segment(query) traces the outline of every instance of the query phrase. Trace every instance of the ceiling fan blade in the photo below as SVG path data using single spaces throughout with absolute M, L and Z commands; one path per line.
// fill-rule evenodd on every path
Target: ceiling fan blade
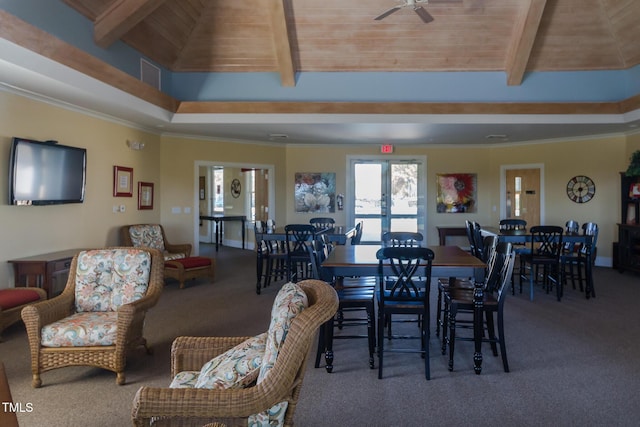
M 422 6 L 414 8 L 414 10 L 420 17 L 423 21 L 424 23 L 428 23 L 434 21 L 434 19 Z
M 380 15 L 373 19 L 376 20 L 381 20 L 402 8 L 401 6 L 397 6 L 395 7 L 390 9 Z

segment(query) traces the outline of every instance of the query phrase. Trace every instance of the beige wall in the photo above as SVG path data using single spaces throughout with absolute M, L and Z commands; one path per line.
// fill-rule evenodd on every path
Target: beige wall
M 464 225 L 464 219 L 468 218 L 486 224 L 490 218 L 490 204 L 491 196 L 489 150 L 477 148 L 430 148 L 415 146 L 396 146 L 392 156 L 425 156 L 427 161 L 426 169 L 427 177 L 427 194 L 432 196 L 427 196 L 427 240 L 429 244 L 438 244 L 436 226 L 453 226 Z M 336 172 L 336 192 L 346 194 L 346 174 L 348 169 L 347 156 L 381 156 L 379 146 L 350 145 L 330 148 L 322 147 L 290 146 L 287 150 L 287 178 L 286 185 L 287 207 L 287 223 L 306 223 L 312 215 L 294 213 L 294 177 L 296 172 Z M 436 213 L 436 173 L 468 173 L 478 173 L 478 213 L 463 215 Z M 336 213 L 326 215 L 334 218 L 338 224 L 345 224 L 347 211 L 336 211 Z
M 273 165 L 275 169 L 275 176 L 269 178 L 275 180 L 276 189 L 284 188 L 285 184 L 286 156 L 284 148 L 265 145 L 231 143 L 209 140 L 199 140 L 181 137 L 163 137 L 161 161 L 163 201 L 161 207 L 161 220 L 164 225 L 172 230 L 177 241 L 188 241 L 197 244 L 194 234 L 198 226 L 199 202 L 197 198 L 197 177 L 196 168 L 203 164 L 216 165 L 234 165 L 228 170 L 242 182 L 244 196 L 246 189 L 245 181 L 239 170 L 242 165 L 249 167 L 257 165 Z M 233 199 L 230 194 L 230 190 L 225 183 L 225 212 L 231 214 L 241 213 L 244 202 L 244 197 Z M 270 210 L 275 213 L 275 219 L 278 224 L 284 224 L 286 211 L 284 193 L 277 192 L 275 208 Z M 225 224 L 225 230 L 238 239 L 238 223 Z M 172 213 L 172 207 L 182 207 L 182 213 L 177 214 Z M 184 207 L 192 207 L 192 213 L 184 214 Z M 247 236 L 247 241 L 253 241 L 250 232 Z
M 598 257 L 611 257 L 611 242 L 617 240 L 617 230 L 616 223 L 620 221 L 620 172 L 627 167 L 625 136 L 546 144 L 541 144 L 490 149 L 493 174 L 499 174 L 500 165 L 539 163 L 544 164 L 545 223 L 562 225 L 571 218 L 581 223 L 591 221 L 599 224 Z M 588 203 L 578 204 L 571 201 L 566 194 L 566 185 L 570 178 L 577 175 L 588 175 L 596 184 L 596 193 L 594 199 Z M 493 201 L 499 205 L 499 194 L 494 192 Z M 492 218 L 492 223 L 497 224 L 499 217 L 497 212 Z
M 308 221 L 308 216 L 293 213 L 294 173 L 299 172 L 336 172 L 337 193 L 346 193 L 347 155 L 379 155 L 379 146 L 334 146 L 328 147 L 296 145 L 283 147 L 255 144 L 241 144 L 172 136 L 158 136 L 126 126 L 4 92 L 0 92 L 0 164 L 7 165 L 11 136 L 18 136 L 40 140 L 55 139 L 64 144 L 88 148 L 86 201 L 82 204 L 52 206 L 20 207 L 7 205 L 7 173 L 0 174 L 0 221 L 2 228 L 0 251 L 0 288 L 13 285 L 13 274 L 6 260 L 76 247 L 100 247 L 119 243 L 117 232 L 119 226 L 132 223 L 161 222 L 165 227 L 170 242 L 197 242 L 200 204 L 197 193 L 198 169 L 202 164 L 273 165 L 276 192 L 275 219 L 278 224 Z M 620 217 L 619 194 L 619 172 L 625 170 L 631 153 L 640 148 L 640 134 L 595 139 L 486 148 L 463 147 L 459 148 L 439 147 L 397 146 L 394 155 L 418 155 L 427 157 L 427 237 L 429 245 L 437 243 L 435 225 L 462 225 L 464 219 L 469 218 L 485 225 L 496 225 L 499 219 L 500 166 L 507 165 L 542 163 L 545 169 L 546 223 L 564 224 L 567 219 L 598 222 L 601 228 L 598 254 L 605 264 L 610 262 L 612 241 L 617 240 L 616 224 Z M 435 213 L 435 173 L 473 172 L 478 174 L 478 213 L 463 215 Z M 579 205 L 570 201 L 565 194 L 566 183 L 573 175 L 589 175 L 596 183 L 596 196 L 591 202 Z M 134 168 L 134 198 L 113 198 L 112 192 L 114 164 Z M 154 210 L 137 211 L 137 181 L 149 181 L 155 184 Z M 132 151 L 125 145 L 126 139 L 144 141 L 144 151 Z M 334 216 L 339 223 L 346 220 L 346 211 L 338 211 Z M 126 213 L 112 213 L 112 206 L 126 205 Z M 173 213 L 173 208 L 179 208 L 180 213 Z
M 0 163 L 4 172 L 0 175 L 0 222 L 2 226 L 0 250 L 0 288 L 13 286 L 13 272 L 6 260 L 55 251 L 85 247 L 101 247 L 119 244 L 118 227 L 123 224 L 146 222 L 158 222 L 160 218 L 159 206 L 162 200 L 160 185 L 160 141 L 158 136 L 76 112 L 71 111 L 0 91 Z M 41 140 L 57 140 L 61 144 L 87 148 L 87 178 L 85 202 L 81 204 L 73 204 L 50 206 L 8 206 L 8 179 L 7 168 L 12 136 Z M 133 167 L 133 198 L 113 197 L 113 165 Z M 153 182 L 155 186 L 154 210 L 137 210 L 137 181 Z M 126 139 L 145 142 L 144 151 L 132 151 L 126 145 Z M 127 208 L 124 213 L 113 213 L 113 205 L 123 205 Z

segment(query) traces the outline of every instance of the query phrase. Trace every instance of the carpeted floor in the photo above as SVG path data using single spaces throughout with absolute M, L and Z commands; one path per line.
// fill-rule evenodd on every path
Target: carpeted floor
M 567 289 L 562 303 L 537 288 L 534 302 L 529 301 L 528 294 L 509 296 L 506 307 L 507 348 L 511 372 L 503 373 L 500 357 L 494 357 L 486 345 L 482 375 L 475 375 L 473 369 L 473 343 L 460 341 L 456 347 L 455 372 L 447 371 L 447 357 L 440 355 L 438 338 L 431 334 L 431 381 L 424 380 L 423 360 L 417 354 L 390 354 L 385 357 L 385 379 L 377 380 L 377 370 L 368 369 L 366 340 L 336 340 L 333 374 L 313 368 L 311 356 L 295 418 L 298 426 L 392 426 L 457 425 L 492 426 L 496 424 L 527 426 L 565 425 L 570 426 L 636 426 L 640 417 L 640 318 L 636 304 L 640 299 L 640 277 L 629 273 L 622 274 L 607 268 L 595 268 L 596 299 L 586 300 L 580 291 Z M 3 333 L 6 342 L 0 343 L 0 359 L 5 363 L 14 401 L 30 405 L 34 410 L 18 414 L 21 427 L 60 426 L 130 426 L 131 399 L 141 385 L 165 386 L 169 384 L 169 353 L 172 340 L 178 335 L 254 335 L 267 329 L 272 301 L 279 287 L 275 284 L 255 295 L 254 252 L 224 247 L 217 254 L 217 277 L 213 284 L 197 279 L 180 291 L 175 282 L 169 280 L 159 303 L 147 316 L 147 336 L 155 351 L 150 357 L 141 350 L 129 355 L 124 387 L 115 384 L 115 374 L 95 368 L 71 367 L 43 373 L 43 388 L 32 389 L 26 335 L 22 324 L 15 325 Z

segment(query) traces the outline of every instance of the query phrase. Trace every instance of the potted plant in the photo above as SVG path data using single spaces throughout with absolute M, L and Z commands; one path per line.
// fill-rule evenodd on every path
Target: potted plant
M 631 177 L 640 176 L 640 150 L 636 150 L 632 155 L 630 159 L 630 164 L 627 169 L 625 173 L 626 176 Z

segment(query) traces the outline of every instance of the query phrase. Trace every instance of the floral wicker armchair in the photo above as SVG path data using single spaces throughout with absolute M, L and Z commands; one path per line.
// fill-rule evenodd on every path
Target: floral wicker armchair
M 127 351 L 141 344 L 150 352 L 143 334 L 143 329 L 146 312 L 158 302 L 163 286 L 163 261 L 160 251 L 148 248 L 115 247 L 82 251 L 73 258 L 68 281 L 62 294 L 51 299 L 27 306 L 22 311 L 22 318 L 26 327 L 31 354 L 32 386 L 36 388 L 41 386 L 40 373 L 57 368 L 76 365 L 93 366 L 113 371 L 117 374 L 116 382 L 121 385 L 125 383 L 124 371 Z
M 178 337 L 173 344 L 171 354 L 171 372 L 173 380 L 169 388 L 140 387 L 134 399 L 132 417 L 134 426 L 185 426 L 189 425 L 200 426 L 214 422 L 220 422 L 227 426 L 250 425 L 293 425 L 293 418 L 303 381 L 307 358 L 319 327 L 336 313 L 338 300 L 335 290 L 325 282 L 311 279 L 283 285 L 273 304 L 271 324 L 268 331 L 255 337 Z M 227 357 L 227 369 L 219 372 L 215 384 L 200 386 L 195 381 L 195 376 L 200 381 L 207 368 L 212 362 Z M 295 286 L 304 296 L 308 305 L 303 309 L 287 303 L 282 304 L 282 295 Z M 255 342 L 261 338 L 267 340 L 255 346 L 263 350 L 262 358 L 238 354 L 237 348 L 247 349 L 243 342 Z M 249 380 L 243 379 L 250 374 L 238 366 L 244 361 L 259 365 L 257 379 Z M 289 320 L 288 329 L 278 330 L 285 322 L 278 320 L 279 312 L 295 313 Z M 280 339 L 279 349 L 273 355 L 269 341 Z M 191 385 L 186 385 L 182 382 L 194 381 Z M 216 366 L 221 367 L 225 361 Z
M 135 224 L 133 225 L 126 225 L 121 227 L 121 242 L 123 246 L 143 247 L 148 247 L 159 250 L 163 255 L 165 261 L 189 257 L 192 249 L 192 244 L 170 244 L 167 240 L 163 227 L 159 224 Z

